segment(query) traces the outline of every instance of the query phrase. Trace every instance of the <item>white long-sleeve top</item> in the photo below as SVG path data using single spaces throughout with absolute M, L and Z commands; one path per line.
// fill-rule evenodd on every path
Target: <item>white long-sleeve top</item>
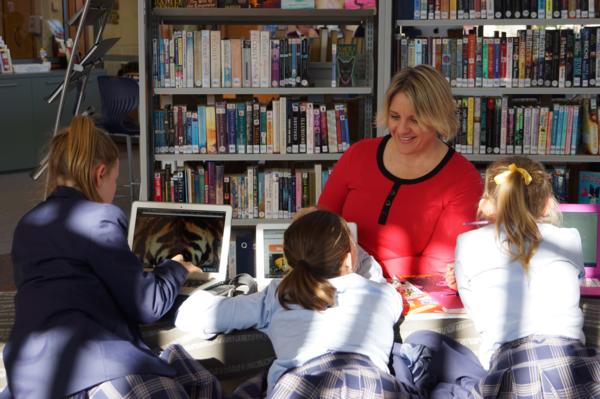
M 175 324 L 180 329 L 208 339 L 219 333 L 228 333 L 234 330 L 245 329 L 254 327 L 267 334 L 273 345 L 276 358 L 268 373 L 268 393 L 285 371 L 299 366 L 311 359 L 330 352 L 350 352 L 366 355 L 380 369 L 389 372 L 388 363 L 394 336 L 393 325 L 399 319 L 402 309 L 401 296 L 389 284 L 370 281 L 355 273 L 328 279 L 336 289 L 335 305 L 323 311 L 307 310 L 297 305 L 291 305 L 289 310 L 282 307 L 277 297 L 277 290 L 280 280 L 275 280 L 264 290 L 255 294 L 230 298 L 214 296 L 206 291 L 197 291 L 184 302 L 179 309 Z
M 578 230 L 571 228 L 561 228 L 548 224 L 539 223 L 538 227 L 543 238 L 539 247 L 531 259 L 527 275 L 519 262 L 513 261 L 507 251 L 503 250 L 500 244 L 505 238 L 504 232 L 497 240 L 495 225 L 490 225 L 463 234 L 458 237 L 456 249 L 455 272 L 460 297 L 482 338 L 478 357 L 487 370 L 493 353 L 504 343 L 533 334 L 570 337 L 584 341 L 583 328 L 583 315 L 579 305 L 580 293 L 579 280 L 584 274 L 581 240 Z

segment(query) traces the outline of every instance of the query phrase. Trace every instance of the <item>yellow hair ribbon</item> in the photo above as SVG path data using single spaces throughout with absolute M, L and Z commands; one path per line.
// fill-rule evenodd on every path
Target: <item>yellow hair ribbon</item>
M 523 168 L 518 167 L 513 163 L 508 166 L 508 170 L 504 171 L 505 172 L 500 173 L 494 177 L 494 180 L 497 185 L 500 185 L 505 182 L 508 176 L 512 173 L 517 172 L 521 174 L 523 178 L 525 185 L 529 185 L 531 183 L 532 179 L 531 175 Z

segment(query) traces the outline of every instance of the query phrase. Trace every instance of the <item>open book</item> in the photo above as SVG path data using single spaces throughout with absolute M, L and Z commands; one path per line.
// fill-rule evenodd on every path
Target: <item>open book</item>
M 448 287 L 446 283 L 443 275 L 435 274 L 428 274 L 426 275 L 420 275 L 402 276 L 401 288 L 405 299 L 409 306 L 407 314 L 438 313 L 461 313 L 465 311 L 457 292 Z

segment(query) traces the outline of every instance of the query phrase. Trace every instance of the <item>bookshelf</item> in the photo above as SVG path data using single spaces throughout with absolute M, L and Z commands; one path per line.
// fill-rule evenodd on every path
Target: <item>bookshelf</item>
M 593 63 L 600 62 L 598 51 L 600 40 L 594 36 L 596 51 L 595 60 L 590 57 L 594 46 L 591 42 L 588 48 L 590 52 L 589 76 L 590 82 L 587 87 L 573 79 L 574 74 L 578 78 L 576 67 L 572 61 L 578 57 L 577 48 L 569 47 L 573 43 L 580 48 L 585 48 L 583 30 L 597 32 L 592 35 L 600 35 L 600 20 L 596 2 L 596 9 L 591 17 L 582 17 L 581 10 L 560 10 L 560 2 L 548 3 L 555 5 L 554 18 L 501 18 L 431 19 L 430 11 L 435 18 L 437 11 L 444 13 L 444 5 L 457 5 L 453 0 L 441 2 L 441 10 L 429 10 L 427 1 L 420 0 L 413 3 L 422 5 L 420 17 L 426 16 L 430 19 L 406 19 L 414 14 L 412 10 L 400 9 L 401 2 L 396 2 L 392 24 L 395 29 L 395 37 L 392 41 L 393 58 L 390 62 L 393 75 L 399 64 L 406 62 L 406 53 L 402 54 L 413 41 L 424 40 L 414 46 L 424 45 L 422 51 L 428 55 L 418 55 L 423 62 L 436 67 L 452 82 L 452 91 L 459 106 L 459 116 L 464 118 L 467 113 L 475 112 L 475 118 L 467 120 L 475 131 L 475 136 L 479 126 L 483 129 L 483 123 L 479 125 L 478 111 L 474 111 L 471 104 L 480 102 L 483 109 L 485 102 L 493 98 L 502 103 L 498 124 L 494 119 L 494 137 L 510 142 L 511 134 L 517 132 L 517 112 L 530 112 L 531 131 L 523 136 L 524 129 L 520 126 L 521 141 L 517 153 L 517 141 L 513 147 L 507 146 L 494 147 L 489 154 L 489 149 L 475 149 L 477 142 L 468 142 L 467 146 L 473 145 L 473 148 L 461 149 L 458 143 L 457 148 L 468 159 L 483 168 L 487 164 L 500 157 L 513 154 L 523 155 L 545 163 L 551 172 L 561 169 L 570 177 L 566 189 L 569 201 L 577 202 L 577 175 L 579 170 L 600 170 L 600 155 L 587 153 L 582 144 L 583 130 L 590 131 L 583 127 L 583 103 L 592 104 L 600 93 L 599 71 L 600 63 L 596 67 Z M 564 113 L 564 118 L 574 129 L 566 128 L 568 140 L 573 139 L 574 143 L 565 142 L 564 134 L 561 148 L 559 131 L 559 142 L 554 150 L 554 131 L 550 131 L 552 124 L 548 125 L 547 149 L 539 149 L 545 145 L 532 142 L 527 152 L 525 145 L 529 146 L 529 140 L 533 140 L 533 131 L 539 131 L 538 122 L 533 122 L 534 115 L 540 115 L 539 110 L 545 107 L 556 114 L 558 109 Z M 480 47 L 480 36 L 483 43 L 490 38 L 489 46 L 493 46 L 491 39 L 496 39 L 505 46 L 515 45 L 509 53 L 501 53 L 505 50 L 500 46 L 500 61 L 493 60 L 500 63 L 500 72 L 505 71 L 500 80 L 493 83 L 490 75 L 490 82 L 481 84 L 481 75 L 473 76 L 471 68 L 475 58 L 474 70 L 479 74 L 481 70 L 479 60 L 485 56 Z M 523 57 L 523 53 L 512 53 L 512 50 L 518 51 L 518 45 L 522 43 L 529 61 L 525 61 L 525 77 L 536 80 L 535 68 L 550 69 L 559 77 L 559 83 L 543 84 L 516 82 L 514 72 L 523 67 L 519 64 Z M 443 57 L 448 57 L 449 61 L 439 61 L 438 38 L 443 43 L 445 39 L 456 44 L 449 43 L 449 53 L 442 47 Z M 548 35 L 557 46 L 550 51 L 550 57 L 555 57 L 554 62 L 558 62 L 558 74 L 555 65 L 548 66 Z M 579 54 L 580 60 L 574 62 L 582 66 L 583 50 Z M 522 6 L 522 2 L 512 2 L 516 10 Z M 477 10 L 465 10 L 466 15 L 470 12 L 470 16 L 477 14 Z M 567 75 L 559 76 L 564 64 Z M 457 4 L 471 5 L 476 3 L 459 1 Z M 495 13 L 499 11 L 505 16 L 506 10 L 496 8 Z M 463 45 L 464 50 L 461 62 L 460 50 Z M 513 61 L 517 69 L 510 71 Z M 481 32 L 484 28 L 488 31 L 484 36 Z M 504 55 L 508 61 L 502 66 Z M 468 109 L 461 114 L 461 106 Z M 596 80 L 594 84 L 591 80 L 595 74 Z M 573 109 L 573 117 L 567 114 Z M 398 41 L 407 37 L 409 41 Z M 489 147 L 490 136 L 488 134 L 487 141 Z M 470 49 L 467 45 L 474 47 L 474 52 Z M 476 39 L 474 46 L 470 41 Z M 536 134 L 536 140 L 542 138 Z M 565 18 L 565 13 L 572 16 Z M 455 68 L 451 75 L 450 68 Z M 555 15 L 563 15 L 558 19 Z M 453 61 L 458 65 L 450 65 Z M 514 111 L 514 121 L 511 115 Z M 554 31 L 551 35 L 547 31 Z M 537 103 L 531 99 L 538 99 Z M 553 108 L 558 104 L 560 108 Z M 529 123 L 525 118 L 525 125 Z M 539 126 L 543 126 L 541 119 Z M 542 41 L 543 36 L 547 42 Z M 455 76 L 459 78 L 454 82 Z M 564 105 L 564 110 L 559 105 Z M 491 30 L 495 30 L 491 36 Z M 501 36 L 502 32 L 508 32 Z M 461 71 L 465 74 L 460 76 Z M 523 32 L 523 36 L 518 36 Z
M 391 30 L 389 17 L 381 17 L 376 9 L 354 10 L 329 10 L 315 9 L 299 10 L 247 8 L 153 8 L 152 0 L 138 0 L 138 20 L 140 87 L 140 140 L 141 200 L 154 200 L 154 170 L 156 162 L 179 168 L 190 165 L 204 165 L 211 162 L 223 165 L 227 175 L 229 167 L 237 172 L 246 166 L 261 169 L 295 168 L 304 169 L 325 170 L 338 160 L 344 151 L 312 153 L 282 151 L 278 153 L 255 151 L 242 153 L 239 149 L 222 153 L 175 151 L 176 153 L 156 151 L 155 142 L 155 111 L 162 109 L 164 103 L 171 101 L 173 105 L 190 103 L 203 104 L 211 98 L 226 103 L 258 98 L 258 103 L 271 105 L 275 109 L 273 101 L 285 96 L 288 100 L 297 99 L 302 102 L 327 103 L 327 107 L 335 102 L 354 101 L 354 108 L 344 110 L 350 122 L 354 122 L 355 131 L 350 131 L 350 145 L 359 138 L 375 136 L 376 132 L 373 121 L 379 89 L 376 85 L 376 76 L 389 76 L 389 70 L 384 74 L 375 56 L 382 45 L 376 42 L 376 37 L 383 37 L 381 21 L 385 20 L 385 29 Z M 332 62 L 312 59 L 308 62 L 307 73 L 310 81 L 308 85 L 269 87 L 248 87 L 244 84 L 239 87 L 215 87 L 203 84 L 165 85 L 156 76 L 156 38 L 160 38 L 165 25 L 193 31 L 212 30 L 222 30 L 223 26 L 254 26 L 250 29 L 264 31 L 268 25 L 300 25 L 323 26 L 361 24 L 364 28 L 364 74 L 362 79 L 350 87 L 331 87 Z M 267 214 L 263 217 L 245 218 L 234 218 L 233 225 L 239 227 L 252 227 L 259 223 L 280 223 L 290 221 L 287 217 L 272 218 Z M 225 34 L 221 34 L 223 41 L 231 39 Z

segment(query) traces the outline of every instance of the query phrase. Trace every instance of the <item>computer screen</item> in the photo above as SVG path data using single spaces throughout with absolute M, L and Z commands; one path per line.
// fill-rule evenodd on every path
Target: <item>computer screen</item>
M 228 250 L 231 225 L 231 207 L 218 205 L 165 203 L 145 202 L 133 202 L 129 233 L 129 243 L 136 256 L 141 260 L 145 267 L 151 268 L 179 253 L 183 255 L 185 259 L 202 268 L 203 272 L 210 274 L 214 278 L 224 279 L 226 275 Z
M 582 242 L 582 248 L 584 264 L 586 271 L 586 277 L 600 277 L 600 271 L 598 259 L 599 241 L 600 236 L 599 233 L 599 219 L 600 205 L 596 204 L 559 204 L 563 219 L 563 227 L 568 227 L 575 228 L 579 231 Z

